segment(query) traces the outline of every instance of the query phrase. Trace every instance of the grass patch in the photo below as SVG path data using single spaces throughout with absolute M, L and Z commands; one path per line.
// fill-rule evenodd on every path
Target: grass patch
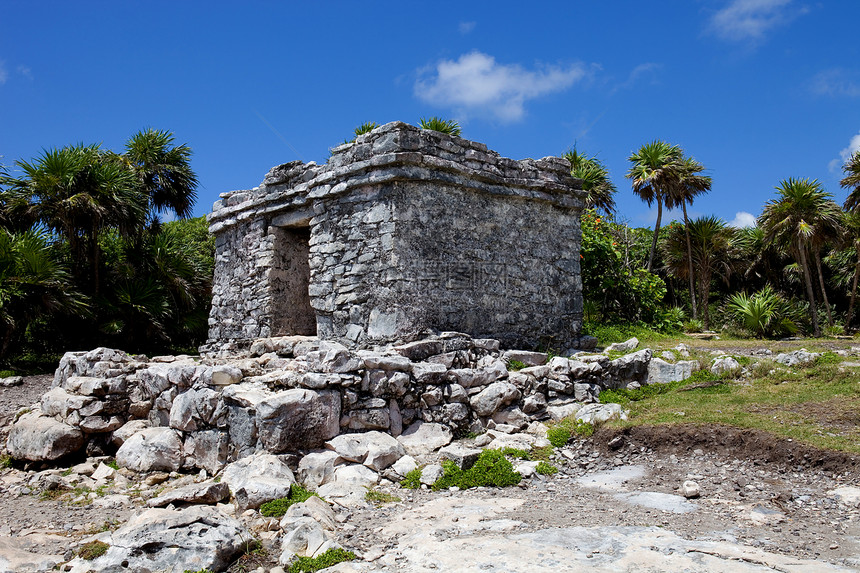
M 507 364 L 507 369 L 510 371 L 518 371 L 523 369 L 527 367 L 526 363 L 516 360 L 510 360 Z
M 422 471 L 421 468 L 415 468 L 406 474 L 403 479 L 400 483 L 401 487 L 408 489 L 418 489 L 422 486 L 420 480 Z
M 463 490 L 474 487 L 488 486 L 503 487 L 515 485 L 521 481 L 522 477 L 519 473 L 514 471 L 511 463 L 506 457 L 502 450 L 497 449 L 483 451 L 473 466 L 467 470 L 462 470 L 454 463 L 448 460 L 441 462 L 445 473 L 431 488 L 436 491 L 456 486 Z
M 12 468 L 13 464 L 13 459 L 10 455 L 6 454 L 2 454 L 0 457 L 0 469 Z
M 49 490 L 43 490 L 39 496 L 39 500 L 44 501 L 49 501 L 56 500 L 60 498 L 65 495 L 66 491 L 59 489 L 51 489 Z
M 527 461 L 531 459 L 530 452 L 525 450 L 511 447 L 506 447 L 501 450 L 504 455 L 512 457 L 516 459 L 525 460 Z
M 337 564 L 343 562 L 353 560 L 357 558 L 356 554 L 350 551 L 339 548 L 334 549 L 330 549 L 315 558 L 303 557 L 298 557 L 292 562 L 287 570 L 288 573 L 311 573 Z
M 9 377 L 16 376 L 15 372 L 11 370 L 0 370 L 0 378 L 5 378 Z
M 550 458 L 554 451 L 554 448 L 551 446 L 545 446 L 543 447 L 533 447 L 529 454 L 529 458 L 533 461 L 542 461 L 549 462 Z
M 315 493 L 308 490 L 298 484 L 293 484 L 290 489 L 290 496 L 286 498 L 282 498 L 264 503 L 260 506 L 260 511 L 263 516 L 270 517 L 281 517 L 285 514 L 289 507 L 297 503 L 303 502 L 314 496 L 322 498 Z
M 394 503 L 402 501 L 401 498 L 389 493 L 369 488 L 365 495 L 365 501 L 366 501 L 378 507 L 388 503 Z
M 652 344 L 678 338 L 677 334 L 668 334 L 657 331 L 641 323 L 623 324 L 601 324 L 590 322 L 586 322 L 583 326 L 584 333 L 594 336 L 598 339 L 598 346 L 605 346 L 614 343 L 627 341 L 631 338 L 636 337 L 640 342 L 640 347 L 646 344 Z
M 547 433 L 547 438 L 554 447 L 562 447 L 566 445 L 574 435 L 582 437 L 588 437 L 593 435 L 595 429 L 593 424 L 577 420 L 573 417 L 569 417 L 559 421 L 548 428 Z
M 105 465 L 115 470 L 119 470 L 119 468 L 118 464 L 115 459 L 111 458 L 111 459 L 105 462 L 104 461 Z
M 554 475 L 559 471 L 557 467 L 546 462 L 542 461 L 538 463 L 535 469 L 536 472 L 541 475 Z
M 77 554 L 80 557 L 85 560 L 93 560 L 103 555 L 107 552 L 109 545 L 101 541 L 96 540 L 87 543 L 83 545 L 78 549 Z
M 632 402 L 636 402 L 649 399 L 659 395 L 668 393 L 689 385 L 704 384 L 723 380 L 722 376 L 713 374 L 708 370 L 699 370 L 690 377 L 684 380 L 660 384 L 652 384 L 643 386 L 637 389 L 630 390 L 626 389 L 603 390 L 599 396 L 600 403 L 617 403 L 623 406 L 627 406 Z
M 803 366 L 786 367 L 764 359 L 751 365 L 749 379 L 727 380 L 704 369 L 683 382 L 646 386 L 638 390 L 605 391 L 600 394 L 601 402 L 618 402 L 630 410 L 628 422 L 610 422 L 617 427 L 668 424 L 719 424 L 759 430 L 821 448 L 860 454 L 860 398 L 860 380 L 855 369 L 841 366 L 843 358 L 832 352 L 826 352 L 813 363 Z M 791 341 L 796 346 L 805 342 Z M 790 351 L 788 347 L 778 351 Z

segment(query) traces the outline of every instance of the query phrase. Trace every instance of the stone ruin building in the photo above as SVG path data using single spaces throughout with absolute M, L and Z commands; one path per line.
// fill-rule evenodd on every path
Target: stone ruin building
M 291 335 L 312 335 L 358 349 L 414 340 L 432 332 L 454 331 L 499 340 L 504 348 L 577 348 L 583 314 L 579 254 L 582 191 L 562 158 L 511 160 L 489 150 L 482 144 L 393 121 L 336 148 L 326 164 L 292 162 L 272 168 L 258 188 L 222 194 L 209 218 L 211 231 L 217 238 L 215 280 L 207 343 L 200 350 L 209 355 L 247 350 L 255 339 Z

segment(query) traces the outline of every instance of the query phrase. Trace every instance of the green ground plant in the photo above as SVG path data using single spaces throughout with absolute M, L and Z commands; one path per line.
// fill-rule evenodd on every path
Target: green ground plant
M 594 424 L 578 420 L 574 417 L 569 417 L 559 421 L 548 427 L 547 434 L 547 438 L 554 447 L 562 447 L 566 445 L 574 435 L 582 437 L 588 437 L 594 434 Z
M 315 558 L 305 557 L 298 557 L 292 562 L 287 570 L 288 573 L 310 573 L 333 566 L 339 563 L 353 560 L 357 558 L 356 554 L 350 551 L 340 548 L 334 548 L 328 550 L 322 554 Z
M 557 467 L 541 460 L 536 467 L 535 470 L 538 474 L 547 476 L 556 474 L 559 471 Z
M 400 484 L 402 488 L 411 489 L 419 489 L 421 485 L 420 479 L 422 471 L 421 468 L 415 468 L 407 473 L 404 477 Z
M 293 484 L 290 489 L 290 496 L 285 498 L 281 498 L 264 503 L 260 507 L 260 512 L 263 516 L 270 517 L 282 517 L 291 506 L 297 503 L 306 501 L 313 496 L 320 497 L 319 495 L 306 489 L 302 486 L 298 484 Z
M 77 554 L 80 557 L 85 560 L 93 560 L 105 554 L 110 547 L 108 544 L 101 541 L 96 540 L 87 543 L 83 545 L 78 549 Z
M 10 455 L 6 454 L 2 454 L 0 457 L 0 469 L 4 469 L 12 467 L 13 463 L 13 459 Z
M 528 366 L 524 363 L 517 360 L 510 360 L 507 364 L 507 369 L 510 371 L 519 371 Z
M 374 489 L 368 489 L 365 495 L 365 501 L 366 501 L 378 507 L 388 503 L 394 503 L 402 501 L 402 499 L 392 494 Z

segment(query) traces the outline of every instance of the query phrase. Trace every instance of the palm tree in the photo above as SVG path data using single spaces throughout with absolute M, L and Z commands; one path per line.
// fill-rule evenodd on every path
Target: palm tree
M 711 185 L 711 177 L 700 174 L 704 171 L 704 166 L 690 157 L 684 157 L 681 163 L 676 183 L 671 189 L 666 201 L 667 208 L 675 208 L 680 205 L 683 211 L 684 222 L 688 256 L 687 260 L 689 265 L 689 289 L 693 319 L 698 319 L 698 314 L 696 300 L 695 274 L 692 267 L 693 259 L 689 227 L 689 223 L 686 206 L 693 203 L 694 198 L 699 195 L 710 191 Z
M 71 254 L 76 261 L 89 262 L 90 274 L 88 282 L 84 272 L 79 272 L 80 284 L 90 283 L 92 292 L 98 293 L 100 248 L 98 238 L 102 230 L 113 227 L 125 234 L 131 234 L 144 218 L 146 210 L 146 198 L 139 190 L 133 173 L 118 155 L 101 150 L 98 145 L 78 145 L 45 151 L 33 164 L 22 160 L 15 162 L 25 175 L 7 180 L 11 192 L 19 201 L 17 208 L 25 217 L 31 218 L 52 232 L 58 233 L 68 241 Z M 79 265 L 77 269 L 87 269 L 86 265 Z
M 766 239 L 787 247 L 800 266 L 809 304 L 809 310 L 815 337 L 821 334 L 817 316 L 817 309 L 813 292 L 809 254 L 809 250 L 821 242 L 820 238 L 828 228 L 838 226 L 839 209 L 817 180 L 795 179 L 790 178 L 781 182 L 776 188 L 779 198 L 768 202 L 759 218 L 758 223 L 764 230 Z
M 595 157 L 589 157 L 577 151 L 575 147 L 562 155 L 570 162 L 572 176 L 582 180 L 582 188 L 586 192 L 585 207 L 603 210 L 608 215 L 614 214 L 616 205 L 613 196 L 616 191 L 616 187 L 609 178 L 608 169 Z
M 856 261 L 854 267 L 853 278 L 851 282 L 851 292 L 848 310 L 845 322 L 846 329 L 850 327 L 853 316 L 858 284 L 858 280 L 860 280 L 860 210 L 846 212 L 844 217 L 843 234 L 843 244 L 847 243 L 856 251 Z
M 731 272 L 730 255 L 735 247 L 734 243 L 736 231 L 719 218 L 708 216 L 690 221 L 682 230 L 680 225 L 674 224 L 669 227 L 669 232 L 661 244 L 667 271 L 682 279 L 687 277 L 690 273 L 695 273 L 698 285 L 698 294 L 702 303 L 702 317 L 705 330 L 710 329 L 709 303 L 711 281 L 715 273 L 727 281 Z
M 860 210 L 860 151 L 855 151 L 842 168 L 845 176 L 840 182 L 841 187 L 851 189 L 844 205 L 845 210 L 856 211 Z
M 632 180 L 633 192 L 650 206 L 656 201 L 658 210 L 653 239 L 647 266 L 648 272 L 652 269 L 662 217 L 663 205 L 676 182 L 683 158 L 683 153 L 680 147 L 658 140 L 642 146 L 639 150 L 631 155 L 628 159 L 632 164 L 626 176 Z
M 135 134 L 128 140 L 124 157 L 136 174 L 141 190 L 147 198 L 147 217 L 150 228 L 156 223 L 158 211 L 172 211 L 180 218 L 187 218 L 191 216 L 196 197 L 197 178 L 190 165 L 191 149 L 186 144 L 175 146 L 173 134 L 166 131 L 155 130 L 150 128 Z

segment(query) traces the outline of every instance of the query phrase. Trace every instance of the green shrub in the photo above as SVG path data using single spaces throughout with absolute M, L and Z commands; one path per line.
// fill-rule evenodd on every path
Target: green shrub
M 5 378 L 15 376 L 16 374 L 14 371 L 10 370 L 0 370 L 0 378 Z
M 93 560 L 105 554 L 109 547 L 109 544 L 97 540 L 86 543 L 78 549 L 77 554 L 80 557 L 85 560 Z
M 422 471 L 421 468 L 415 468 L 406 474 L 400 484 L 402 488 L 413 489 L 418 489 L 422 486 L 420 480 Z
M 802 318 L 802 313 L 797 306 L 793 305 L 768 285 L 749 297 L 744 291 L 730 296 L 727 308 L 729 315 L 740 325 L 751 332 L 757 337 L 764 338 L 795 334 L 799 331 Z
M 538 474 L 545 475 L 553 475 L 559 471 L 557 467 L 541 460 L 536 467 L 535 470 Z
M 285 514 L 289 507 L 297 503 L 303 502 L 313 496 L 320 497 L 315 493 L 308 490 L 298 484 L 292 484 L 290 491 L 290 496 L 287 498 L 281 498 L 265 503 L 260 506 L 260 511 L 263 516 L 270 517 L 281 517 Z
M 683 328 L 685 332 L 694 333 L 699 333 L 703 332 L 704 328 L 703 322 L 698 319 L 691 319 L 683 323 Z
M 288 573 L 310 573 L 333 566 L 341 562 L 354 560 L 357 557 L 355 553 L 339 548 L 334 549 L 330 549 L 315 558 L 305 557 L 298 557 L 292 562 L 287 570 Z
M 519 473 L 514 471 L 511 463 L 505 456 L 502 450 L 495 449 L 483 451 L 473 466 L 467 470 L 462 470 L 455 464 L 448 460 L 441 462 L 445 474 L 433 485 L 433 489 L 437 491 L 455 486 L 464 489 L 475 487 L 488 486 L 502 487 L 516 485 L 521 481 L 522 477 Z

